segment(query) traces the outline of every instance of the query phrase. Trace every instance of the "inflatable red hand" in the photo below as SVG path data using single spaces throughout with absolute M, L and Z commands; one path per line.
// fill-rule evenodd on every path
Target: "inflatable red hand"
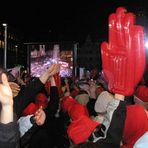
M 116 13 L 111 14 L 109 17 L 109 43 L 105 42 L 104 41 L 101 45 L 102 65 L 102 67 L 104 75 L 108 82 L 108 87 L 111 92 L 121 94 L 127 96 L 129 96 L 133 94 L 135 87 L 137 84 L 142 78 L 145 68 L 145 58 L 144 37 L 144 31 L 143 27 L 139 25 L 135 25 L 135 15 L 132 13 L 126 13 L 126 9 L 122 7 L 118 7 L 120 8 L 117 8 Z

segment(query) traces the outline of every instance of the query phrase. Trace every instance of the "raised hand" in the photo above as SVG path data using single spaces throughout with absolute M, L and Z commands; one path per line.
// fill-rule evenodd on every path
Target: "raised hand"
M 43 109 L 42 108 L 41 106 L 35 113 L 34 115 L 34 119 L 37 125 L 39 125 L 39 126 L 44 124 L 46 117 L 46 115 Z
M 0 118 L 0 122 L 6 124 L 13 121 L 13 97 L 11 88 L 10 88 L 6 74 L 2 73 L 1 75 L 1 79 L 2 83 L 0 83 L 0 101 L 2 108 L 1 107 Z
M 47 70 L 50 76 L 52 76 L 58 73 L 59 73 L 60 69 L 60 64 L 54 64 L 50 66 L 48 70 Z
M 101 46 L 102 61 L 102 65 L 103 71 L 105 77 L 108 82 L 108 87 L 111 92 L 128 96 L 132 95 L 137 84 L 141 79 L 143 75 L 145 68 L 145 58 L 144 37 L 144 31 L 143 27 L 139 25 L 135 25 L 135 15 L 131 13 L 127 13 L 125 8 L 121 7 L 117 8 L 116 13 L 111 14 L 109 17 L 109 42 L 103 42 Z
M 13 97 L 11 88 L 10 88 L 6 74 L 2 73 L 4 74 L 1 75 L 2 83 L 0 83 L 0 101 L 2 105 L 2 107 L 4 106 L 11 105 L 9 106 L 13 105 Z
M 45 84 L 50 77 L 58 73 L 59 73 L 60 69 L 60 64 L 53 64 L 40 76 L 39 80 L 40 79 L 43 84 Z

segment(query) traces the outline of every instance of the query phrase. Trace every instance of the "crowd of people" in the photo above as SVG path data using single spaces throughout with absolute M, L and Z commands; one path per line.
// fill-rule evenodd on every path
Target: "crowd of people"
M 107 83 L 102 76 L 95 72 L 95 75 L 91 75 L 80 80 L 77 78 L 61 78 L 59 74 L 60 66 L 59 64 L 53 64 L 38 78 L 30 78 L 26 82 L 24 78 L 13 76 L 11 72 L 7 72 L 4 68 L 0 68 L 1 83 L 0 84 L 0 100 L 1 104 L 0 125 L 0 147 L 11 148 L 35 148 L 69 148 L 82 147 L 86 148 L 90 147 L 111 148 L 144 148 L 148 143 L 148 125 L 147 98 L 148 90 L 146 81 L 138 84 L 133 95 L 129 97 L 124 97 L 126 96 L 111 93 L 107 88 Z

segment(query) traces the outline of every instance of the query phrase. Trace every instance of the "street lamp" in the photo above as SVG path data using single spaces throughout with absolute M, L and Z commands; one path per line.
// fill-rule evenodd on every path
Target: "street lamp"
M 7 66 L 7 24 L 5 23 L 1 24 L 4 26 L 4 67 L 6 70 Z
M 77 69 L 78 71 L 77 67 L 78 69 L 77 61 L 77 57 L 78 47 L 78 43 L 74 43 L 74 51 L 73 49 L 74 53 L 74 58 L 73 62 L 74 66 L 74 75 L 77 76 Z
M 18 61 L 18 45 L 15 45 L 15 48 L 16 52 L 15 50 L 16 54 L 16 64 L 19 64 L 17 63 Z

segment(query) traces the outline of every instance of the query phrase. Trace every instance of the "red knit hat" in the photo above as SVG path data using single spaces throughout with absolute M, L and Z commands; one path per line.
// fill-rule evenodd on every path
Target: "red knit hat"
M 98 125 L 101 125 L 97 122 L 92 120 L 87 116 L 83 115 L 85 116 L 80 116 L 82 117 L 77 120 L 73 121 L 72 122 L 69 126 L 67 130 L 68 135 L 71 140 L 76 144 L 79 144 L 84 142 L 88 139 L 91 134 L 95 129 Z
M 142 85 L 138 86 L 137 90 L 135 92 L 135 96 L 144 102 L 148 102 L 148 87 L 145 86 L 145 85 Z
M 65 96 L 61 102 L 61 106 L 64 111 L 69 111 L 72 106 L 78 102 L 73 98 L 70 96 Z
M 76 120 L 80 118 L 82 117 L 80 116 L 85 116 L 83 115 L 88 116 L 89 116 L 88 110 L 87 110 L 86 106 L 79 104 L 75 103 L 77 104 L 74 104 L 71 108 L 68 113 L 69 113 L 69 117 L 70 116 L 72 120 Z
M 30 103 L 24 110 L 22 114 L 24 116 L 30 115 L 35 113 L 37 111 L 38 107 L 39 106 L 34 103 Z
M 35 104 L 39 105 L 37 106 L 42 106 L 44 110 L 46 108 L 48 104 L 48 100 L 47 96 L 43 93 L 39 93 L 36 97 L 35 102 Z
M 127 107 L 127 113 L 125 123 L 123 137 L 123 144 L 124 142 L 123 148 L 132 148 L 135 143 L 144 133 L 148 131 L 148 117 L 143 106 L 137 105 L 130 105 L 128 106 Z

